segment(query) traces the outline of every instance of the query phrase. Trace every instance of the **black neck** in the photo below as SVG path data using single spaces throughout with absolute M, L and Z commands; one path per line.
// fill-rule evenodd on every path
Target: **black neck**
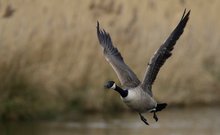
M 124 90 L 118 86 L 116 85 L 115 89 L 114 90 L 118 92 L 123 98 L 127 96 L 128 94 L 128 90 Z

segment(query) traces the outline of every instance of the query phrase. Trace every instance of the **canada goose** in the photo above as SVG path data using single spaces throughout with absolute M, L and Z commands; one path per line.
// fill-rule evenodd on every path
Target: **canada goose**
M 179 38 L 183 32 L 189 18 L 190 13 L 190 9 L 185 16 L 186 8 L 179 23 L 167 39 L 154 54 L 149 63 L 148 64 L 143 81 L 141 83 L 135 74 L 125 63 L 118 49 L 114 47 L 110 36 L 104 29 L 100 29 L 98 21 L 97 24 L 97 34 L 99 42 L 103 49 L 105 59 L 107 60 L 112 67 L 118 76 L 120 83 L 124 86 L 124 90 L 120 87 L 113 81 L 109 81 L 105 84 L 105 88 L 112 89 L 116 91 L 120 94 L 122 100 L 127 106 L 136 111 L 139 115 L 142 121 L 147 125 L 149 125 L 146 118 L 142 117 L 142 113 L 149 112 L 153 113 L 153 118 L 158 122 L 158 118 L 156 112 L 160 111 L 168 105 L 165 103 L 157 103 L 153 97 L 152 90 L 152 85 L 160 69 L 167 59 L 172 55 L 171 51 L 172 51 L 176 42 Z

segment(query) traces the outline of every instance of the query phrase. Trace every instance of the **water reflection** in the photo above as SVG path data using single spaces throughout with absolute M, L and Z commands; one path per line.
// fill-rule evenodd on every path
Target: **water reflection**
M 176 109 L 168 109 L 159 114 L 159 122 L 156 123 L 151 117 L 151 114 L 147 115 L 148 120 L 151 125 L 149 126 L 144 125 L 144 123 L 139 120 L 139 116 L 135 113 L 131 114 L 125 114 L 118 116 L 109 117 L 95 116 L 89 116 L 83 120 L 77 121 L 64 121 L 48 122 L 10 123 L 0 123 L 0 135 L 109 135 L 122 134 L 131 135 L 136 134 L 140 135 L 151 134 L 176 135 L 219 135 L 220 131 L 220 118 L 219 116 L 220 112 L 220 108 L 216 107 L 214 108 L 206 108 Z

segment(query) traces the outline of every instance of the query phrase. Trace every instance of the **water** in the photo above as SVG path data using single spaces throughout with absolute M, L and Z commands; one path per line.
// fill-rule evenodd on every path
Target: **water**
M 120 115 L 108 117 L 110 116 L 106 116 L 94 115 L 86 116 L 84 119 L 75 121 L 66 121 L 44 122 L 40 122 L 4 123 L 0 123 L 0 135 L 133 135 L 135 134 L 140 135 L 144 135 L 148 134 L 155 135 L 161 134 L 166 135 L 220 135 L 220 107 L 216 107 L 212 108 L 191 108 L 185 109 L 181 108 L 173 109 L 168 109 L 158 114 L 159 120 L 160 121 L 156 123 L 151 117 L 153 116 L 150 114 L 147 115 L 148 121 L 150 124 L 150 126 L 146 126 L 139 118 L 138 114 L 134 113 L 124 113 Z

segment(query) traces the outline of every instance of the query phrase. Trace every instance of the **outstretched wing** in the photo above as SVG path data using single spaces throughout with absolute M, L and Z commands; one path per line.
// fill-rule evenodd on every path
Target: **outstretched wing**
M 128 88 L 132 88 L 137 87 L 140 83 L 139 79 L 137 77 L 134 73 L 124 62 L 123 58 L 117 48 L 114 47 L 112 43 L 110 35 L 106 32 L 104 31 L 106 30 L 101 30 L 99 27 L 99 22 L 97 22 L 97 35 L 100 43 L 103 48 L 103 50 L 105 58 L 109 63 L 112 67 L 116 73 L 122 85 Z
M 142 83 L 142 88 L 150 94 L 152 95 L 151 88 L 154 81 L 155 80 L 158 73 L 160 69 L 167 59 L 172 55 L 171 51 L 172 51 L 176 42 L 179 38 L 183 32 L 189 18 L 190 12 L 189 10 L 185 16 L 186 10 L 187 9 L 185 9 L 182 17 L 179 23 L 173 31 L 168 38 L 154 54 L 149 63 L 146 71 L 144 79 Z

